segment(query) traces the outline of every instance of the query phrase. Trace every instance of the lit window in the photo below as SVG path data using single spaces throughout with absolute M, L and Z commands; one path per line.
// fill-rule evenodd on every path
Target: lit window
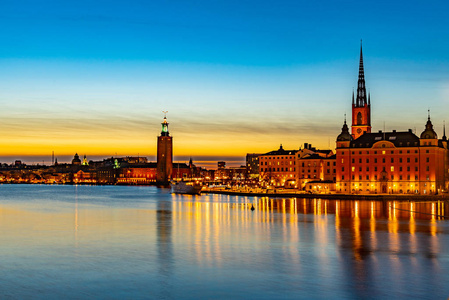
M 394 172 L 394 166 L 391 166 L 391 172 Z
M 382 151 L 383 156 L 385 153 L 385 151 Z
M 355 170 L 355 167 L 352 167 L 352 172 L 356 171 Z

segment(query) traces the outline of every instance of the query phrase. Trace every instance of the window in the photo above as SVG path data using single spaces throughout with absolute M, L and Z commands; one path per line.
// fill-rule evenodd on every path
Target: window
M 429 153 L 429 150 L 426 150 L 426 153 Z
M 407 175 L 407 180 L 410 180 L 410 175 Z
M 402 175 L 400 175 L 399 179 L 402 180 Z
M 355 167 L 353 165 L 352 170 L 353 173 L 355 171 Z
M 366 159 L 366 163 L 369 163 L 369 159 Z
M 418 171 L 418 167 L 416 165 L 415 167 L 415 171 L 417 172 Z
M 402 172 L 402 167 L 403 166 L 399 167 L 399 171 Z
M 374 171 L 377 172 L 377 167 L 378 166 L 374 167 Z
M 377 154 L 377 151 L 374 151 L 374 154 Z
M 430 180 L 429 175 L 426 175 L 426 180 L 429 181 Z
M 352 174 L 352 180 L 356 179 L 355 178 L 354 174 L 353 176 Z
M 429 157 L 427 157 L 426 160 L 427 164 L 429 161 Z
M 356 159 L 352 158 L 352 163 L 355 163 L 355 160 Z
M 377 158 L 375 158 L 374 161 L 374 163 L 377 163 Z
M 419 162 L 418 161 L 418 158 L 415 158 L 415 163 Z
M 366 175 L 366 180 L 369 180 L 369 175 Z
M 303 168 L 305 165 L 303 161 L 302 166 Z M 342 162 L 343 162 L 343 161 L 342 160 Z
M 377 175 L 374 176 L 375 180 L 377 180 Z
M 362 167 L 359 167 L 359 172 L 363 171 L 362 170 Z
M 391 166 L 391 172 L 394 172 L 394 166 Z
M 415 181 L 417 181 L 418 180 L 418 176 L 416 174 L 415 176 Z
M 385 151 L 382 151 L 382 154 L 385 155 Z M 386 146 L 384 145 L 383 145 L 381 146 Z
M 360 163 L 362 163 L 362 159 L 360 157 L 359 162 Z
M 391 151 L 391 154 L 394 154 L 394 151 Z
M 391 175 L 391 179 L 393 182 L 394 178 L 394 175 Z
M 342 175 L 342 180 L 344 180 L 344 175 Z
M 382 162 L 385 163 L 385 158 L 382 158 Z
M 402 163 L 402 158 L 399 158 L 399 162 Z
M 426 171 L 429 171 L 429 166 L 426 166 Z
M 359 175 L 359 180 L 362 180 L 362 175 Z
M 410 158 L 407 158 L 407 163 L 410 163 Z
M 327 162 L 327 166 L 330 166 L 330 162 Z
M 366 171 L 369 172 L 369 167 L 366 167 Z
M 410 171 L 410 166 L 407 166 L 407 171 Z
M 394 163 L 394 158 L 391 158 L 391 163 Z

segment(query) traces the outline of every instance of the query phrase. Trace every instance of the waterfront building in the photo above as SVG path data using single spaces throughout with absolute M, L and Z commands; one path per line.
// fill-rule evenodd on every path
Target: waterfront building
M 259 156 L 260 167 L 259 177 L 262 185 L 268 185 L 278 187 L 295 187 L 296 185 L 297 174 L 296 167 L 296 153 L 300 150 L 287 150 L 283 149 L 282 144 L 278 150 L 268 152 Z
M 173 142 L 172 138 L 169 134 L 168 126 L 169 124 L 167 120 L 165 115 L 162 124 L 162 129 L 161 134 L 158 138 L 157 149 L 157 183 L 163 185 L 168 185 L 172 177 L 173 163 Z
M 413 133 L 411 129 L 407 131 L 399 131 L 371 133 L 370 96 L 366 99 L 362 51 L 361 49 L 360 58 L 357 98 L 352 104 L 352 123 L 351 134 L 345 120 L 340 134 L 336 140 L 336 190 L 340 193 L 376 194 L 381 193 L 401 194 L 405 193 L 416 194 L 433 194 L 442 192 L 447 190 L 448 174 L 448 154 L 447 139 L 444 132 L 442 139 L 438 139 L 429 115 L 425 128 L 419 137 Z
M 255 179 L 258 178 L 259 174 L 259 158 L 260 154 L 251 153 L 253 154 L 248 153 L 246 156 L 246 163 L 247 173 L 247 177 L 251 179 Z
M 314 187 L 320 191 L 323 181 L 326 181 L 326 190 L 334 190 L 334 185 L 336 178 L 336 157 L 332 150 L 323 150 L 317 149 L 308 143 L 304 143 L 304 148 L 297 151 L 296 155 L 297 175 L 296 174 L 297 182 L 297 187 L 301 189 L 307 189 L 311 186 L 306 184 L 313 181 L 315 183 Z

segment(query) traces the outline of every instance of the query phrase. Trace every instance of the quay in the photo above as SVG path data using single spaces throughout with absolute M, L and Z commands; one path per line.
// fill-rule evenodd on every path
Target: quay
M 311 199 L 318 198 L 322 199 L 347 200 L 360 200 L 383 201 L 394 201 L 392 200 L 401 201 L 449 201 L 449 194 L 431 195 L 399 194 L 348 194 L 326 193 L 306 193 L 299 191 L 283 189 L 278 190 L 263 190 L 259 189 L 255 190 L 235 189 L 221 189 L 207 188 L 202 190 L 202 193 L 221 194 L 239 196 L 265 197 L 274 198 L 307 198 Z

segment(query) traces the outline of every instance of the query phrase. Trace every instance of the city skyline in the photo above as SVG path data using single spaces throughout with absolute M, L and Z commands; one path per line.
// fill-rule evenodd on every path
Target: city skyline
M 387 11 L 383 1 L 364 5 L 351 1 L 344 4 L 283 2 L 275 7 L 268 3 L 248 2 L 241 4 L 226 2 L 170 5 L 166 3 L 134 4 L 124 7 L 117 2 L 82 2 L 64 5 L 48 1 L 39 6 L 30 5 L 18 8 L 18 4 L 3 4 L 0 26 L 11 29 L 1 33 L 4 48 L 0 51 L 0 157 L 49 157 L 54 150 L 57 157 L 71 156 L 75 153 L 96 157 L 119 156 L 155 156 L 163 109 L 167 111 L 174 143 L 174 157 L 243 157 L 248 153 L 263 153 L 277 148 L 282 143 L 286 149 L 297 149 L 305 142 L 324 148 L 335 149 L 335 140 L 340 131 L 345 116 L 350 114 L 352 90 L 357 84 L 360 37 L 363 42 L 366 85 L 371 94 L 373 131 L 416 129 L 417 134 L 424 129 L 429 107 L 436 132 L 441 136 L 449 94 L 449 41 L 446 37 L 445 3 L 431 4 L 412 1 L 405 7 L 400 3 L 390 3 Z

